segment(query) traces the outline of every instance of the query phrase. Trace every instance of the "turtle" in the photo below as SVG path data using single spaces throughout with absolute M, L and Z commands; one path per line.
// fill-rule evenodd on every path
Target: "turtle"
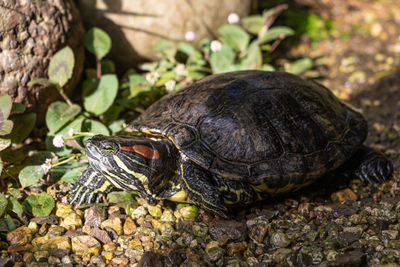
M 306 186 L 329 173 L 340 171 L 369 182 L 381 182 L 391 178 L 394 166 L 383 154 L 363 144 L 368 132 L 367 122 L 359 112 L 343 103 L 327 88 L 313 80 L 305 80 L 291 73 L 247 70 L 211 75 L 173 93 L 167 94 L 153 104 L 128 127 L 131 134 L 124 136 L 110 136 L 96 135 L 86 141 L 86 150 L 89 166 L 77 181 L 72 192 L 72 203 L 89 203 L 101 200 L 101 196 L 116 188 L 136 192 L 150 204 L 162 199 L 196 204 L 213 213 L 226 217 L 231 206 L 248 205 L 257 201 L 270 199 L 280 194 L 291 192 Z

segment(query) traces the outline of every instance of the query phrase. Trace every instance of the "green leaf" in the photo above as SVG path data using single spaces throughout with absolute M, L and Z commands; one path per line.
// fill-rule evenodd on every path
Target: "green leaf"
M 200 52 L 194 48 L 191 44 L 183 42 L 179 42 L 178 45 L 177 50 L 189 56 L 199 54 Z
M 151 86 L 147 80 L 141 75 L 137 74 L 133 74 L 129 76 L 129 81 L 130 93 L 129 97 L 132 98 L 138 95 L 139 93 L 147 91 L 150 91 L 152 87 Z
M 50 214 L 53 209 L 55 205 L 54 199 L 51 196 L 44 192 L 41 193 L 36 195 L 31 195 L 27 197 L 24 201 L 24 203 L 29 211 L 33 213 L 32 214 L 36 217 L 45 216 L 51 215 Z
M 48 72 L 49 80 L 57 84 L 62 88 L 72 76 L 75 62 L 73 51 L 70 47 L 66 46 L 66 47 L 62 49 L 55 54 L 50 61 Z
M 312 60 L 308 58 L 303 58 L 305 59 L 300 59 L 296 61 L 292 62 L 288 64 L 285 64 L 285 71 L 291 73 L 295 74 L 297 75 L 302 73 L 311 68 L 312 68 L 313 64 Z
M 33 79 L 29 81 L 28 85 L 31 86 L 37 84 L 43 85 L 43 86 L 47 87 L 51 87 L 55 86 L 55 88 L 58 84 L 57 82 L 53 82 L 47 79 L 41 78 L 33 78 Z
M 260 45 L 277 39 L 282 39 L 288 36 L 294 35 L 295 32 L 290 28 L 289 27 L 281 26 L 276 26 L 278 27 L 273 27 L 268 30 L 268 31 L 264 33 L 265 34 L 258 39 Z
M 0 97 L 0 123 L 5 120 L 9 117 L 12 106 L 12 100 L 10 96 L 6 94 Z
M 60 129 L 66 124 L 71 121 L 75 118 L 75 116 L 79 114 L 81 110 L 80 106 L 73 104 L 72 106 L 68 106 L 66 103 L 58 101 L 51 103 L 47 111 L 46 116 L 46 124 L 50 132 L 53 133 L 57 132 Z
M 96 115 L 100 115 L 104 113 L 113 103 L 117 94 L 118 88 L 118 80 L 116 76 L 112 74 L 102 75 L 97 86 L 96 90 L 91 94 L 85 97 L 84 98 L 84 106 L 86 110 Z
M 268 64 L 263 64 L 261 68 L 261 70 L 266 71 L 275 71 L 275 69 L 272 65 Z
M 249 43 L 250 38 L 249 34 L 244 31 L 243 29 L 236 25 L 231 25 L 227 24 L 225 25 L 224 25 L 219 28 L 219 32 L 221 33 L 221 40 L 223 43 L 228 45 L 235 50 L 237 50 L 243 53 L 245 52 Z
M 248 51 L 248 53 L 243 63 L 244 70 L 245 69 L 260 69 L 262 64 L 262 54 L 260 50 L 260 48 L 257 41 L 255 39 L 250 45 Z
M 23 207 L 18 200 L 14 197 L 10 196 L 9 199 L 8 205 L 8 209 L 12 211 L 18 215 L 20 217 L 22 216 L 23 212 Z
M 242 19 L 241 22 L 242 25 L 244 29 L 253 34 L 257 35 L 260 31 L 262 28 L 264 24 L 264 19 L 262 16 L 258 15 L 254 15 Z
M 1 151 L 7 148 L 11 143 L 11 139 L 5 138 L 0 138 L 0 151 Z
M 12 114 L 21 114 L 25 112 L 26 108 L 26 106 L 24 104 L 20 103 L 12 103 L 11 115 Z
M 105 125 L 98 121 L 86 119 L 83 123 L 82 130 L 88 132 L 95 134 L 109 135 L 110 134 L 108 129 Z
M 10 96 L 6 94 L 0 97 L 0 135 L 5 135 L 9 134 L 12 130 L 13 126 L 13 122 L 9 120 L 8 119 L 9 116 L 11 111 L 12 105 L 12 101 Z
M 112 203 L 122 203 L 127 204 L 136 203 L 136 199 L 132 196 L 137 194 L 133 192 L 121 191 L 116 191 L 109 193 L 107 196 L 107 200 Z
M 223 44 L 220 50 L 212 53 L 210 59 L 210 64 L 213 71 L 213 73 L 218 73 L 225 72 L 233 70 L 233 66 L 235 57 L 235 54 L 232 49 L 228 46 Z
M 94 27 L 86 33 L 84 42 L 86 47 L 89 51 L 95 55 L 98 60 L 102 59 L 102 58 L 108 54 L 111 48 L 111 40 L 108 34 L 100 28 Z
M 0 194 L 0 217 L 3 216 L 6 209 L 8 205 L 8 201 L 6 197 L 1 193 Z
M 33 185 L 39 182 L 40 179 L 44 176 L 44 172 L 42 167 L 37 165 L 30 165 L 32 166 L 27 166 L 23 168 L 19 174 L 19 180 L 23 188 Z
M 18 198 L 21 194 L 20 190 L 15 188 L 13 189 L 11 189 L 7 191 L 8 194 L 13 197 L 17 199 L 18 199 Z
M 61 177 L 62 180 L 67 183 L 75 183 L 85 170 L 86 170 L 87 166 L 83 166 L 81 167 L 75 168 L 68 171 Z
M 107 74 L 114 74 L 116 72 L 116 68 L 114 63 L 113 61 L 108 59 L 103 59 L 101 63 L 101 71 L 102 75 Z
M 3 120 L 2 122 L 1 118 L 2 116 L 0 112 L 0 135 L 5 135 L 10 134 L 13 128 L 14 123 L 10 120 Z
M 165 57 L 170 59 L 174 57 L 177 51 L 176 45 L 173 43 L 169 41 L 163 40 L 156 42 L 154 46 L 153 45 L 153 50 L 158 51 L 156 52 L 161 52 Z
M 8 136 L 10 137 L 12 142 L 17 144 L 20 143 L 25 140 L 33 129 L 35 125 L 36 121 L 36 114 L 34 113 L 28 113 L 24 114 L 12 115 L 11 119 L 14 123 L 14 127 L 10 135 Z
M 21 150 L 7 149 L 3 151 L 2 150 L 1 155 L 2 159 L 6 162 L 11 163 L 16 163 L 21 162 L 26 159 L 26 152 L 24 152 Z

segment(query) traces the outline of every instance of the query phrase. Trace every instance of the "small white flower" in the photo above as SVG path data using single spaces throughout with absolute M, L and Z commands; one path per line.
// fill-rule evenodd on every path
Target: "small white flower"
M 63 136 L 62 134 L 58 134 L 54 136 L 53 141 L 53 145 L 58 148 L 60 148 L 64 146 L 64 141 Z
M 167 91 L 171 91 L 174 90 L 176 85 L 176 81 L 174 80 L 170 80 L 165 83 L 165 88 L 166 86 Z
M 158 72 L 151 72 L 147 73 L 145 77 L 148 82 L 153 85 L 157 82 L 160 76 Z
M 213 40 L 210 45 L 211 50 L 212 52 L 216 52 L 220 50 L 221 50 L 222 46 L 221 42 L 217 40 Z
M 187 76 L 187 72 L 186 68 L 184 64 L 181 63 L 177 65 L 175 69 L 176 74 L 180 76 Z
M 72 137 L 74 134 L 74 129 L 72 128 L 70 128 L 67 133 L 68 138 L 69 137 Z
M 43 170 L 45 175 L 48 173 L 52 166 L 52 159 L 49 158 L 45 160 L 45 161 L 41 166 Z
M 240 18 L 238 14 L 236 13 L 230 13 L 228 16 L 227 20 L 229 24 L 235 24 L 239 22 L 240 20 Z
M 187 33 L 186 31 L 185 38 L 187 41 L 193 41 L 195 38 L 195 33 L 192 31 L 188 31 Z

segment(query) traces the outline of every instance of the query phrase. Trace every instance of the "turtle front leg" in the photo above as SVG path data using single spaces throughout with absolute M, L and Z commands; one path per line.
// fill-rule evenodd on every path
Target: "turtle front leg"
M 87 203 L 98 202 L 101 200 L 101 196 L 110 192 L 114 186 L 109 183 L 105 177 L 101 173 L 96 172 L 90 165 L 83 173 L 77 181 L 74 186 L 71 192 L 72 197 L 71 204 L 76 203 L 78 206 L 83 203 Z
M 223 205 L 221 193 L 217 189 L 216 187 L 211 184 L 212 176 L 210 172 L 206 170 L 195 164 L 189 160 L 183 160 L 180 164 L 180 175 L 182 188 L 187 192 L 189 198 L 193 203 L 198 204 L 205 208 L 205 209 L 215 213 L 223 217 L 227 217 L 227 208 Z
M 393 171 L 393 166 L 391 162 L 381 153 L 371 148 L 366 146 L 362 146 L 350 160 L 345 165 L 340 168 L 362 180 L 368 182 L 382 182 L 388 180 L 392 177 Z

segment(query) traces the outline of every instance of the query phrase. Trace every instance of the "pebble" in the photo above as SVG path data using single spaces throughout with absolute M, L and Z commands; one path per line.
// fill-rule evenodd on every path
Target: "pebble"
M 70 238 L 63 236 L 56 236 L 51 238 L 44 244 L 43 244 L 42 248 L 46 250 L 55 249 L 55 248 L 57 249 L 64 250 L 71 249 L 71 243 Z
M 41 245 L 45 243 L 49 240 L 49 236 L 47 235 L 43 236 L 39 236 L 32 239 L 31 243 L 34 247 L 35 246 Z
M 51 216 L 37 217 L 33 218 L 32 217 L 31 222 L 34 222 L 40 225 L 46 224 L 51 225 L 57 225 L 59 222 L 59 217 L 55 215 L 49 215 Z
M 86 209 L 84 213 L 85 225 L 88 225 L 94 227 L 100 227 L 101 223 L 106 219 L 106 211 L 103 207 L 95 206 L 87 209 Z
M 334 202 L 343 202 L 349 200 L 357 200 L 358 198 L 358 197 L 351 189 L 347 188 L 333 193 L 331 195 L 331 200 Z
M 101 250 L 101 244 L 94 238 L 90 236 L 83 235 L 81 236 L 77 236 L 72 238 L 71 241 L 72 247 L 72 251 L 79 255 L 99 255 Z
M 135 233 L 137 227 L 136 226 L 132 218 L 131 217 L 127 217 L 124 223 L 123 228 L 123 233 L 126 235 L 131 235 Z
M 59 202 L 56 205 L 56 216 L 63 218 L 67 217 L 69 213 L 73 211 L 73 207 L 72 205 Z
M 160 221 L 163 222 L 175 222 L 176 218 L 173 213 L 173 211 L 169 209 L 165 209 L 161 216 Z
M 287 234 L 279 232 L 276 232 L 271 235 L 270 242 L 274 246 L 283 248 L 288 246 L 291 242 L 292 241 L 288 238 Z
M 64 218 L 62 222 L 61 226 L 65 227 L 65 229 L 70 230 L 75 230 L 83 225 L 82 223 L 82 219 L 74 212 L 70 212 L 62 218 Z
M 94 237 L 104 244 L 106 244 L 112 241 L 110 237 L 107 232 L 107 231 L 101 229 L 97 227 L 94 227 L 90 230 L 89 235 L 93 237 Z
M 48 231 L 47 235 L 48 234 L 50 238 L 56 236 L 60 236 L 65 232 L 65 228 L 61 226 L 55 225 L 51 225 L 48 230 Z
M 179 212 L 183 218 L 187 220 L 197 218 L 199 214 L 199 208 L 193 205 L 185 205 L 185 206 L 179 209 Z
M 33 255 L 36 261 L 47 261 L 47 260 L 49 257 L 49 252 L 45 250 L 41 251 L 37 251 L 33 253 Z
M 36 222 L 30 221 L 27 227 L 30 229 L 31 233 L 31 234 L 35 234 L 39 231 L 39 227 L 37 223 Z
M 108 242 L 110 243 L 105 244 L 103 247 L 105 251 L 114 251 L 116 248 L 116 244 L 112 242 Z
M 228 256 L 232 256 L 246 249 L 247 245 L 247 244 L 244 240 L 243 242 L 233 243 L 228 244 L 227 247 L 228 248 L 227 252 Z
M 147 209 L 143 206 L 138 206 L 137 208 L 132 211 L 131 216 L 134 219 L 138 219 L 138 218 L 146 216 L 148 212 L 147 213 Z
M 218 240 L 219 236 L 226 235 L 230 240 L 235 241 L 243 241 L 247 238 L 246 224 L 243 222 L 236 221 L 232 220 L 215 220 L 209 223 L 209 231 L 211 236 L 213 240 Z
M 113 253 L 111 252 L 106 252 L 104 255 L 104 257 L 105 259 L 110 261 L 111 260 L 113 259 Z
M 129 260 L 127 258 L 119 257 L 115 257 L 117 258 L 113 258 L 111 261 L 112 264 L 119 265 L 127 265 L 129 264 Z
M 254 241 L 258 243 L 262 243 L 268 231 L 268 229 L 264 224 L 261 224 L 254 226 L 251 231 L 249 237 Z
M 118 217 L 114 217 L 110 219 L 108 219 L 106 220 L 101 223 L 101 227 L 104 229 L 106 227 L 108 227 L 114 230 L 117 234 L 118 235 L 122 235 L 123 232 L 122 227 L 122 223 L 120 218 Z
M 32 241 L 32 237 L 33 239 L 31 231 L 28 227 L 23 226 L 25 227 L 20 227 L 8 233 L 7 232 L 6 238 L 8 242 L 12 245 L 25 245 Z
M 148 211 L 150 215 L 156 218 L 158 218 L 162 216 L 162 211 L 161 206 L 157 205 L 155 206 L 148 206 Z
M 106 262 L 105 262 L 103 257 L 99 255 L 95 256 L 94 256 L 90 258 L 90 264 L 94 264 L 92 265 L 102 267 L 106 266 Z

